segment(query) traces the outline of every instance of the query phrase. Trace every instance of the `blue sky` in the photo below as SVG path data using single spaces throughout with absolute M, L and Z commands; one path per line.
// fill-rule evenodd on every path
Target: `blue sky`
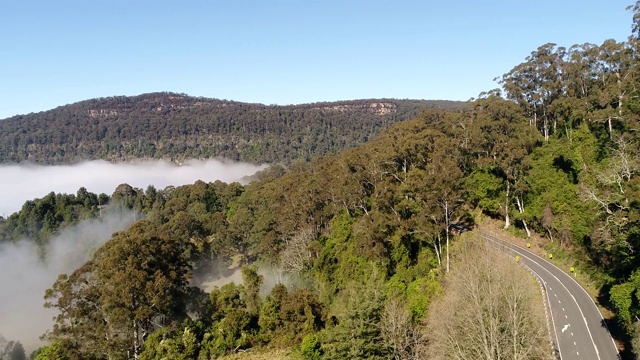
M 2 0 L 0 15 L 0 117 L 39 111 L 90 98 L 117 95 L 133 95 L 156 91 L 170 91 L 240 101 L 285 104 L 379 97 L 465 100 L 498 86 L 492 79 L 510 70 L 540 45 L 551 42 L 564 46 L 587 42 L 598 43 L 610 38 L 622 41 L 630 34 L 631 14 L 624 9 L 632 0 L 489 0 L 441 1 L 367 0 L 206 0 L 195 1 L 133 0 L 54 1 Z

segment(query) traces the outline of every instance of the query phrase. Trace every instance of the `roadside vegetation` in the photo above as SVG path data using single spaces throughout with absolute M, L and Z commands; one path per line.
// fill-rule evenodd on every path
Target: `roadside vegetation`
M 198 182 L 180 187 L 136 189 L 123 183 L 111 196 L 79 193 L 69 197 L 54 194 L 27 203 L 20 212 L 0 221 L 0 240 L 19 242 L 23 233 L 45 247 L 48 235 L 84 217 L 99 217 L 103 209 L 132 209 L 146 216 L 126 231 L 115 234 L 85 265 L 70 274 L 62 274 L 46 293 L 46 305 L 59 311 L 54 327 L 44 337 L 52 343 L 39 351 L 38 359 L 208 359 L 264 349 L 289 349 L 295 357 L 307 359 L 341 359 L 490 358 L 543 359 L 549 346 L 536 307 L 541 306 L 536 285 L 518 265 L 470 240 L 459 240 L 484 215 L 500 221 L 503 227 L 525 237 L 535 233 L 560 252 L 579 256 L 582 268 L 589 269 L 601 293 L 600 303 L 611 308 L 621 329 L 630 336 L 622 355 L 629 358 L 639 350 L 640 282 L 640 43 L 637 38 L 640 4 L 634 7 L 633 35 L 627 40 L 565 47 L 545 43 L 500 79 L 503 90 L 489 90 L 460 110 L 429 109 L 412 120 L 398 122 L 360 146 L 304 162 L 276 165 L 258 175 L 249 185 Z M 226 263 L 242 258 L 242 282 L 223 285 L 205 293 L 195 281 L 212 261 Z M 474 334 L 489 330 L 493 341 L 480 343 Z M 494 319 L 487 329 L 470 319 Z

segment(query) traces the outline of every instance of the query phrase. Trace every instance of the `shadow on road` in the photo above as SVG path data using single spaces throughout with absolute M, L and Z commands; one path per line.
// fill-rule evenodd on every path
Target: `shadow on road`
M 636 359 L 631 350 L 631 341 L 624 328 L 620 325 L 615 316 L 611 317 L 611 318 L 603 320 L 601 325 L 606 326 L 614 339 L 620 355 L 621 360 L 632 360 Z M 611 304 L 609 301 L 608 296 L 611 285 L 606 285 L 601 288 L 598 296 L 596 300 L 600 306 L 610 309 L 612 308 Z

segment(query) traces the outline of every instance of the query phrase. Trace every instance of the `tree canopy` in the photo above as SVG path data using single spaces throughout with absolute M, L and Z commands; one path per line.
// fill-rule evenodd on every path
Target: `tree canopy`
M 441 335 L 454 334 L 462 342 L 473 325 L 445 309 L 468 303 L 456 290 L 456 278 L 495 279 L 522 273 L 509 267 L 491 268 L 499 261 L 491 254 L 476 268 L 459 259 L 459 234 L 471 230 L 482 215 L 499 220 L 506 230 L 525 237 L 535 233 L 547 238 L 547 245 L 574 255 L 600 287 L 603 304 L 612 308 L 620 325 L 638 344 L 640 220 L 640 120 L 638 62 L 640 46 L 635 33 L 627 40 L 569 46 L 543 45 L 499 79 L 503 88 L 483 93 L 465 108 L 429 109 L 400 122 L 400 102 L 391 108 L 363 103 L 313 104 L 297 112 L 295 107 L 264 107 L 165 94 L 136 99 L 120 98 L 78 104 L 76 108 L 90 112 L 77 119 L 95 125 L 96 143 L 109 147 L 109 139 L 123 139 L 128 145 L 100 153 L 138 156 L 200 156 L 200 150 L 250 161 L 304 159 L 267 168 L 248 185 L 198 182 L 177 187 L 137 189 L 122 183 L 109 198 L 79 192 L 75 196 L 53 195 L 26 203 L 21 211 L 0 222 L 1 238 L 14 242 L 21 233 L 45 240 L 48 233 L 87 216 L 100 216 L 104 198 L 112 209 L 133 209 L 146 216 L 128 230 L 114 235 L 92 260 L 71 274 L 63 274 L 46 294 L 47 304 L 60 310 L 54 328 L 46 336 L 53 341 L 47 351 L 78 358 L 210 358 L 263 346 L 293 346 L 303 358 L 381 358 L 409 359 L 419 357 L 433 331 L 424 322 L 442 314 L 457 322 L 457 328 L 441 328 Z M 152 152 L 139 152 L 150 144 L 117 126 L 108 128 L 100 138 L 101 118 L 117 124 L 127 114 L 150 118 L 139 133 L 162 134 L 155 113 L 176 116 L 213 106 L 234 121 L 211 122 L 233 134 L 262 134 L 258 139 L 235 137 L 227 152 L 211 152 L 206 139 L 201 148 L 191 146 L 212 132 L 206 126 L 182 128 L 179 121 L 170 123 L 184 133 L 182 148 L 158 152 L 161 136 Z M 207 273 L 212 260 L 227 265 L 240 262 L 242 282 L 215 287 L 206 293 L 191 286 L 190 279 Z M 470 356 L 490 358 L 514 342 L 500 340 L 487 349 L 470 343 L 442 343 L 434 349 L 445 359 L 457 349 Z M 488 299 L 506 309 L 509 298 L 535 304 L 534 293 L 493 288 L 495 281 L 474 283 L 478 294 L 484 290 L 505 295 Z M 525 330 L 536 340 L 540 335 L 538 312 L 525 309 L 509 318 L 522 326 L 502 329 L 511 334 Z M 515 358 L 539 358 L 535 343 L 518 339 Z M 382 124 L 332 120 L 339 114 L 355 114 L 363 110 Z M 33 140 L 15 144 L 15 150 L 46 149 Z M 263 112 L 278 114 L 278 121 L 257 121 Z M 51 161 L 75 158 L 56 152 Z M 294 122 L 292 113 L 310 122 Z M 507 321 L 503 313 L 486 315 Z M 321 137 L 324 133 L 341 134 L 345 137 Z M 77 211 L 64 218 L 69 206 Z M 45 113 L 24 118 L 31 122 Z M 296 131 L 285 134 L 285 124 Z
M 429 108 L 460 108 L 464 102 L 444 101 L 378 99 L 331 102 L 284 106 L 255 104 L 191 96 L 173 93 L 150 93 L 132 97 L 122 96 L 93 99 L 63 106 L 47 111 L 16 116 L 0 121 L 0 163 L 26 161 L 49 164 L 70 163 L 91 159 L 122 161 L 140 158 L 161 158 L 179 162 L 186 159 L 220 157 L 254 163 L 286 163 L 296 160 L 306 161 L 313 157 L 331 153 L 363 143 L 394 123 L 415 117 L 420 111 Z

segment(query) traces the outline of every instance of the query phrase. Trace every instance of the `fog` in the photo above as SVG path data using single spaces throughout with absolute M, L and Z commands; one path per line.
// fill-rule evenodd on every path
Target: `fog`
M 41 345 L 39 336 L 52 327 L 55 311 L 43 308 L 45 290 L 51 286 L 59 274 L 71 272 L 90 259 L 94 251 L 110 238 L 112 233 L 123 230 L 130 226 L 134 219 L 133 213 L 108 214 L 101 219 L 88 220 L 64 231 L 50 240 L 45 261 L 39 259 L 37 250 L 32 241 L 20 241 L 14 244 L 0 244 L 0 335 L 9 340 L 20 341 L 29 353 Z M 0 214 L 5 217 L 18 210 L 26 200 L 42 197 L 52 191 L 59 193 L 76 193 L 79 187 L 84 187 L 90 192 L 112 194 L 118 184 L 125 183 L 145 189 L 149 184 L 161 189 L 169 185 L 177 186 L 192 183 L 197 180 L 210 181 L 221 180 L 226 182 L 241 181 L 243 177 L 250 175 L 264 167 L 214 160 L 186 162 L 180 166 L 164 161 L 145 161 L 115 164 L 102 161 L 94 161 L 62 166 L 14 165 L 0 165 Z
M 59 274 L 71 272 L 90 259 L 96 249 L 110 239 L 112 233 L 126 229 L 134 221 L 133 213 L 112 213 L 100 219 L 86 220 L 50 239 L 49 245 L 46 250 L 47 255 L 45 263 L 39 257 L 33 241 L 20 241 L 16 243 L 0 244 L 0 309 L 0 334 L 9 340 L 20 341 L 28 352 L 35 350 L 40 344 L 38 337 L 51 327 L 55 312 L 44 308 L 44 293 L 54 282 Z
M 293 289 L 300 285 L 302 279 L 295 275 L 284 271 L 280 268 L 264 264 L 248 264 L 244 262 L 242 256 L 237 255 L 232 257 L 232 263 L 227 266 L 224 262 L 217 260 L 207 261 L 199 264 L 194 273 L 192 284 L 199 287 L 207 293 L 211 292 L 215 287 L 220 288 L 225 285 L 231 283 L 238 285 L 243 284 L 242 273 L 242 267 L 249 265 L 257 265 L 257 273 L 263 277 L 263 282 L 260 288 L 260 295 L 267 296 L 277 284 L 284 284 L 288 289 Z
M 0 216 L 6 217 L 12 213 L 19 210 L 26 200 L 43 197 L 50 192 L 75 194 L 80 187 L 85 187 L 89 192 L 112 194 L 118 184 L 127 183 L 132 186 L 144 189 L 149 185 L 153 185 L 160 190 L 169 185 L 181 185 L 193 183 L 197 180 L 208 182 L 218 180 L 226 182 L 240 181 L 244 177 L 252 174 L 265 167 L 250 164 L 209 159 L 211 160 L 190 160 L 179 166 L 167 161 L 160 160 L 123 163 L 111 163 L 104 161 L 90 161 L 72 165 L 46 166 L 27 164 L 0 165 Z

